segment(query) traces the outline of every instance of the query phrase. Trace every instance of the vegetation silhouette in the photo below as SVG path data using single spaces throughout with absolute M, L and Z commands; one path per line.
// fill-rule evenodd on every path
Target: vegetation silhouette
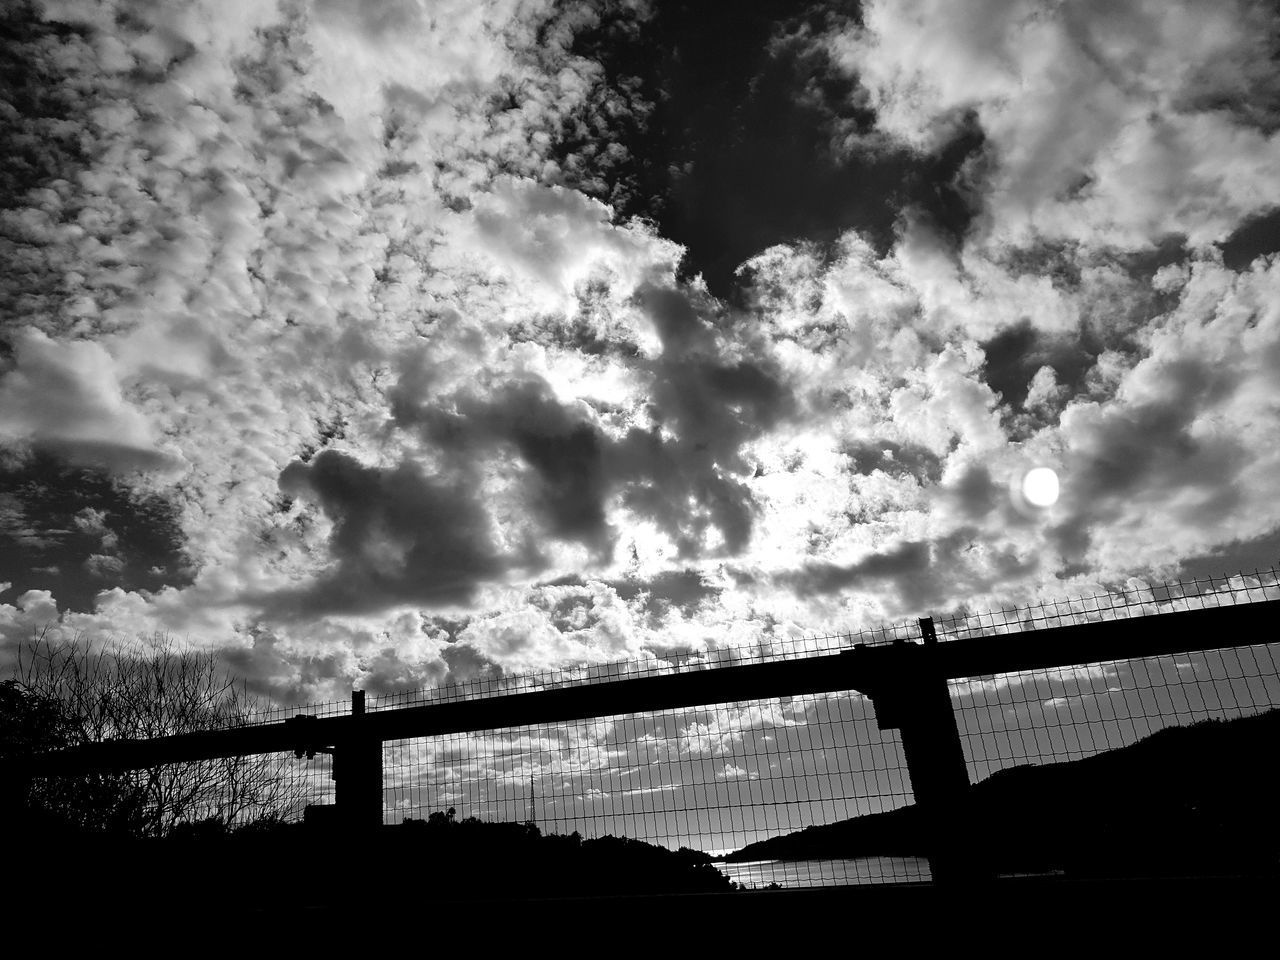
M 473 817 L 457 818 L 455 808 L 433 813 L 425 820 L 408 819 L 398 826 L 383 827 L 373 840 L 400 851 L 419 854 L 433 869 L 417 880 L 420 891 L 447 898 L 568 897 L 727 892 L 737 886 L 716 868 L 709 854 L 683 847 L 675 850 L 634 839 L 610 835 L 588 839 L 575 832 L 568 834 L 544 834 L 534 823 L 492 822 Z
M 1280 874 L 1280 841 L 1275 832 L 1274 755 L 1280 736 L 1280 709 L 1249 716 L 1167 727 L 1127 746 L 1073 761 L 1009 767 L 972 786 L 966 804 L 951 821 L 963 834 L 965 852 L 997 872 L 1061 872 L 1070 877 L 1266 875 Z M 913 804 L 898 809 L 819 826 L 754 843 L 724 857 L 728 862 L 927 855 L 920 812 Z
M 248 864 L 324 863 L 328 870 L 354 876 L 378 862 L 384 875 L 402 873 L 396 889 L 406 896 L 452 900 L 726 892 L 737 888 L 701 850 L 673 850 L 629 838 L 544 835 L 535 824 L 486 822 L 474 817 L 458 818 L 454 808 L 396 825 L 350 835 L 333 807 L 309 807 L 306 823 L 287 822 L 297 784 L 275 758 L 250 757 L 137 772 L 39 779 L 15 793 L 11 783 L 3 790 L 4 854 L 29 890 L 52 889 L 77 869 L 89 876 L 111 876 L 107 907 L 113 892 L 144 888 L 153 902 L 184 902 L 241 888 Z M 17 678 L 0 683 L 0 760 L 116 737 L 153 736 L 240 722 L 246 703 L 212 657 L 178 652 L 168 643 L 95 652 L 82 644 L 56 648 L 36 640 Z M 299 907 L 334 901 L 320 886 L 303 883 L 282 895 Z M 344 884 L 346 901 L 363 892 Z
M 409 909 L 426 903 L 617 897 L 735 892 L 739 887 L 718 870 L 708 854 L 688 849 L 672 850 L 629 838 L 544 834 L 532 823 L 487 822 L 473 817 L 458 819 L 452 809 L 421 819 L 349 834 L 336 819 L 323 825 L 264 819 L 231 828 L 218 817 L 178 825 L 164 838 L 127 836 L 63 829 L 59 831 L 11 830 L 3 852 L 23 885 L 15 903 L 42 891 L 56 891 L 68 876 L 109 877 L 111 883 L 94 889 L 97 910 L 127 910 L 142 892 L 150 909 L 234 900 L 245 910 L 363 906 L 382 909 Z
M 0 682 L 0 759 L 115 739 L 143 739 L 240 725 L 254 716 L 258 703 L 233 678 L 215 652 L 181 649 L 165 634 L 96 647 L 81 639 L 59 644 L 40 634 L 18 651 L 17 677 Z M 15 798 L 13 784 L 4 789 L 3 803 L 25 808 L 27 820 L 40 819 L 45 829 L 160 837 L 184 823 L 216 816 L 231 825 L 284 816 L 302 806 L 301 784 L 289 772 L 287 761 L 277 756 L 247 756 L 204 760 L 126 772 L 102 771 L 86 776 L 39 778 L 21 788 L 24 795 Z

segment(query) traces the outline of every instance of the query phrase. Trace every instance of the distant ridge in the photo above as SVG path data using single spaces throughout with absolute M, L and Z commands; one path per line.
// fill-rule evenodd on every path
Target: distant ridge
M 1135 874 L 1276 873 L 1280 867 L 1280 839 L 1274 782 L 1280 747 L 1280 709 L 1249 716 L 1167 727 L 1127 746 L 1075 761 L 1004 768 L 973 787 L 969 795 L 965 847 L 1002 872 L 1055 869 L 1082 875 Z M 724 857 L 729 862 L 925 855 L 919 811 L 913 804 L 898 809 L 818 826 L 748 845 Z

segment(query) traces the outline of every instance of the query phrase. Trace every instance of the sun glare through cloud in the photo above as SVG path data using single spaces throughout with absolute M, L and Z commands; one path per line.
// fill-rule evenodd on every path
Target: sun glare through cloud
M 1037 507 L 1048 508 L 1058 501 L 1059 494 L 1059 478 L 1055 471 L 1047 467 L 1037 467 L 1028 471 L 1022 481 L 1022 492 L 1027 501 Z

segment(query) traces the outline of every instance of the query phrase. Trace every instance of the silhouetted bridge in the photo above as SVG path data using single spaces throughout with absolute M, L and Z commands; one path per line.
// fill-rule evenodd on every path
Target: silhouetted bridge
M 894 794 L 900 800 L 911 794 L 927 828 L 929 871 L 938 883 L 981 875 L 984 869 L 962 820 L 974 756 L 966 757 L 965 741 L 992 731 L 962 734 L 956 718 L 968 708 L 955 699 L 984 679 L 1013 674 L 1033 675 L 1085 666 L 1256 647 L 1275 642 L 1280 603 L 1273 573 L 1270 581 L 1227 593 L 1202 591 L 1107 606 L 1103 614 L 1122 618 L 1061 623 L 1082 616 L 1077 610 L 1029 617 L 1024 610 L 991 622 L 918 620 L 912 628 L 857 644 L 841 637 L 846 649 L 718 666 L 700 662 L 651 675 L 609 677 L 599 671 L 585 681 L 570 674 L 548 676 L 506 693 L 501 683 L 486 690 L 489 695 L 366 710 L 364 693 L 354 693 L 350 714 L 333 716 L 297 715 L 284 720 L 149 740 L 100 742 L 39 756 L 5 767 L 11 786 L 38 777 L 76 776 L 96 771 L 119 771 L 227 757 L 289 752 L 300 758 L 332 753 L 335 811 L 349 830 L 361 831 L 383 823 L 386 815 L 386 743 L 510 729 L 548 728 L 623 716 L 656 716 L 670 711 L 856 691 L 870 701 L 878 730 L 897 731 L 906 773 Z M 724 781 L 748 789 L 768 774 L 765 765 L 733 764 L 732 737 L 699 746 L 692 738 L 701 728 L 687 723 L 681 733 L 687 754 L 724 761 Z M 790 773 L 796 797 L 776 796 L 772 803 L 813 804 L 832 802 L 795 785 L 804 777 L 839 778 L 837 748 L 854 749 L 839 738 L 807 748 L 819 757 L 808 772 Z M 609 797 L 610 813 L 580 814 L 580 818 L 629 817 L 620 805 L 650 789 L 622 789 L 616 781 L 613 788 L 577 789 L 584 811 L 595 797 Z M 547 768 L 531 761 L 507 770 L 495 749 L 485 769 L 500 772 L 508 787 Z M 505 798 L 507 814 L 527 801 L 532 814 L 537 798 L 531 781 L 529 793 Z M 664 813 L 700 817 L 713 807 L 687 802 Z M 547 747 L 508 739 L 507 746 L 526 757 Z M 590 768 L 597 784 L 623 775 L 598 765 Z M 783 748 L 765 758 L 781 783 Z M 649 792 L 675 793 L 681 786 L 655 780 Z M 561 827 L 578 823 L 571 813 L 545 816 Z M 684 834 L 714 833 L 703 817 Z M 997 706 L 1000 713 L 1034 701 L 1034 696 Z M 1054 759 L 1053 751 L 1030 751 L 1020 759 Z M 588 765 L 578 764 L 570 773 L 584 783 Z M 1272 683 L 1275 665 L 1255 675 Z M 679 832 L 673 827 L 653 827 L 665 837 Z M 737 829 L 726 827 L 715 836 L 739 836 Z M 720 789 L 717 772 L 711 781 L 695 781 Z M 487 792 L 476 804 L 495 802 Z M 950 629 L 940 641 L 938 627 Z

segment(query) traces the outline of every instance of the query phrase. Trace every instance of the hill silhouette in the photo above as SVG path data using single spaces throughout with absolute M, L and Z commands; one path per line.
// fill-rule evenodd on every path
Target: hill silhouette
M 450 812 L 432 814 L 426 821 L 408 820 L 396 827 L 384 827 L 380 838 L 396 851 L 417 850 L 430 859 L 437 876 L 421 878 L 421 889 L 438 896 L 533 897 L 566 897 L 725 892 L 735 889 L 735 884 L 717 870 L 709 854 L 683 847 L 675 850 L 634 839 L 609 835 L 584 840 L 579 834 L 544 834 L 532 823 L 486 822 L 474 817 L 455 820 Z
M 452 809 L 424 820 L 410 820 L 351 835 L 325 816 L 308 823 L 258 822 L 230 832 L 217 820 L 182 824 L 164 838 L 141 838 L 92 832 L 33 813 L 4 845 L 7 880 L 21 878 L 24 891 L 54 890 L 72 876 L 110 876 L 112 884 L 102 895 L 144 890 L 151 906 L 216 900 L 233 890 L 240 904 L 315 907 L 341 903 L 391 904 L 734 892 L 738 886 L 718 870 L 708 853 L 684 848 L 673 850 L 630 838 L 543 834 L 535 824 L 455 819 Z
M 1073 876 L 1256 874 L 1277 872 L 1280 862 L 1273 775 L 1276 744 L 1280 742 L 1280 709 L 1250 716 L 1165 728 L 1129 745 L 1075 761 L 1005 768 L 972 787 L 958 823 L 967 851 L 999 872 L 1060 871 Z M 912 804 L 897 809 L 806 829 L 749 845 L 724 857 L 730 862 L 926 855 L 920 811 Z

